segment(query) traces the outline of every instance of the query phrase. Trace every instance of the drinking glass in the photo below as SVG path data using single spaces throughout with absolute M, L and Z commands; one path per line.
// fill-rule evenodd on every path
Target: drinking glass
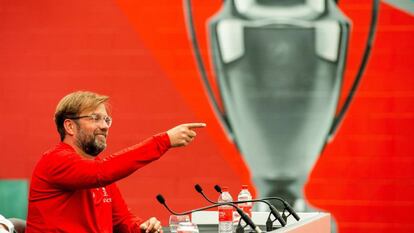
M 176 233 L 179 223 L 190 222 L 190 216 L 188 215 L 170 215 L 169 222 L 170 232 L 172 233 Z
M 198 227 L 195 223 L 189 222 L 180 222 L 178 225 L 177 229 L 177 233 L 199 233 Z

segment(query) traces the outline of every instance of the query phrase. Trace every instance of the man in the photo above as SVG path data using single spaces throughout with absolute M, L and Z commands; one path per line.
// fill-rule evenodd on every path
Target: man
M 129 211 L 114 181 L 116 181 L 126 177 L 138 169 L 153 161 L 158 159 L 171 147 L 186 146 L 195 138 L 196 132 L 192 129 L 205 127 L 205 123 L 190 123 L 177 126 L 164 133 L 158 134 L 138 144 L 109 157 L 102 159 L 95 157 L 106 148 L 106 139 L 112 120 L 107 111 L 107 97 L 95 93 L 79 91 L 65 96 L 58 104 L 55 114 L 55 122 L 60 136 L 61 142 L 49 151 L 44 153 L 34 170 L 30 187 L 28 215 L 26 233 L 43 232 L 98 233 L 108 233 L 117 232 L 121 233 L 144 232 L 149 233 L 162 232 L 161 223 L 153 217 L 145 221 L 132 215 Z
M 0 233 L 24 233 L 25 231 L 26 222 L 24 220 L 17 218 L 11 218 L 7 219 L 2 215 L 0 213 Z
M 14 233 L 14 226 L 12 222 L 4 217 L 5 216 L 0 215 L 0 233 Z

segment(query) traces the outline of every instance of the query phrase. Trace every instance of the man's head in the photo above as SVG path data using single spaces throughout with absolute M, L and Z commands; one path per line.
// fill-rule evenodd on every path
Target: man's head
M 89 155 L 95 156 L 106 148 L 106 138 L 109 127 L 111 124 L 111 118 L 107 115 L 106 106 L 109 97 L 90 92 L 83 91 L 79 91 L 67 95 L 60 101 L 56 109 L 55 116 L 55 122 L 62 141 L 66 139 L 71 141 L 80 149 L 84 152 Z

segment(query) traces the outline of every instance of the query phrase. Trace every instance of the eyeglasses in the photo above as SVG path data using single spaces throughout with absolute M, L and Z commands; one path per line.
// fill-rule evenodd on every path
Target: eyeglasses
M 98 114 L 90 114 L 92 115 L 87 115 L 75 117 L 68 117 L 68 119 L 72 119 L 75 120 L 84 118 L 88 118 L 93 121 L 93 122 L 97 124 L 103 120 L 108 126 L 109 127 L 111 126 L 112 122 L 112 118 L 110 116 Z

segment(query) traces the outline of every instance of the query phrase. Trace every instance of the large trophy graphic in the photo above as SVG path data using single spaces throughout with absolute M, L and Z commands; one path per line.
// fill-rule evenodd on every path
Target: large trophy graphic
M 190 0 L 186 0 L 187 25 L 203 82 L 211 103 L 227 133 L 235 142 L 248 165 L 260 196 L 280 196 L 290 201 L 297 210 L 306 210 L 306 204 L 304 200 L 303 187 L 312 168 L 325 145 L 335 132 L 345 113 L 359 84 L 368 59 L 374 35 L 378 12 L 379 0 L 373 1 L 372 20 L 365 52 L 359 71 L 344 105 L 337 111 L 343 76 L 350 32 L 350 22 L 344 15 L 333 0 L 226 0 L 220 10 L 208 21 L 209 40 L 214 69 L 223 105 L 223 111 L 218 106 L 218 102 L 212 92 L 200 54 L 194 26 Z

